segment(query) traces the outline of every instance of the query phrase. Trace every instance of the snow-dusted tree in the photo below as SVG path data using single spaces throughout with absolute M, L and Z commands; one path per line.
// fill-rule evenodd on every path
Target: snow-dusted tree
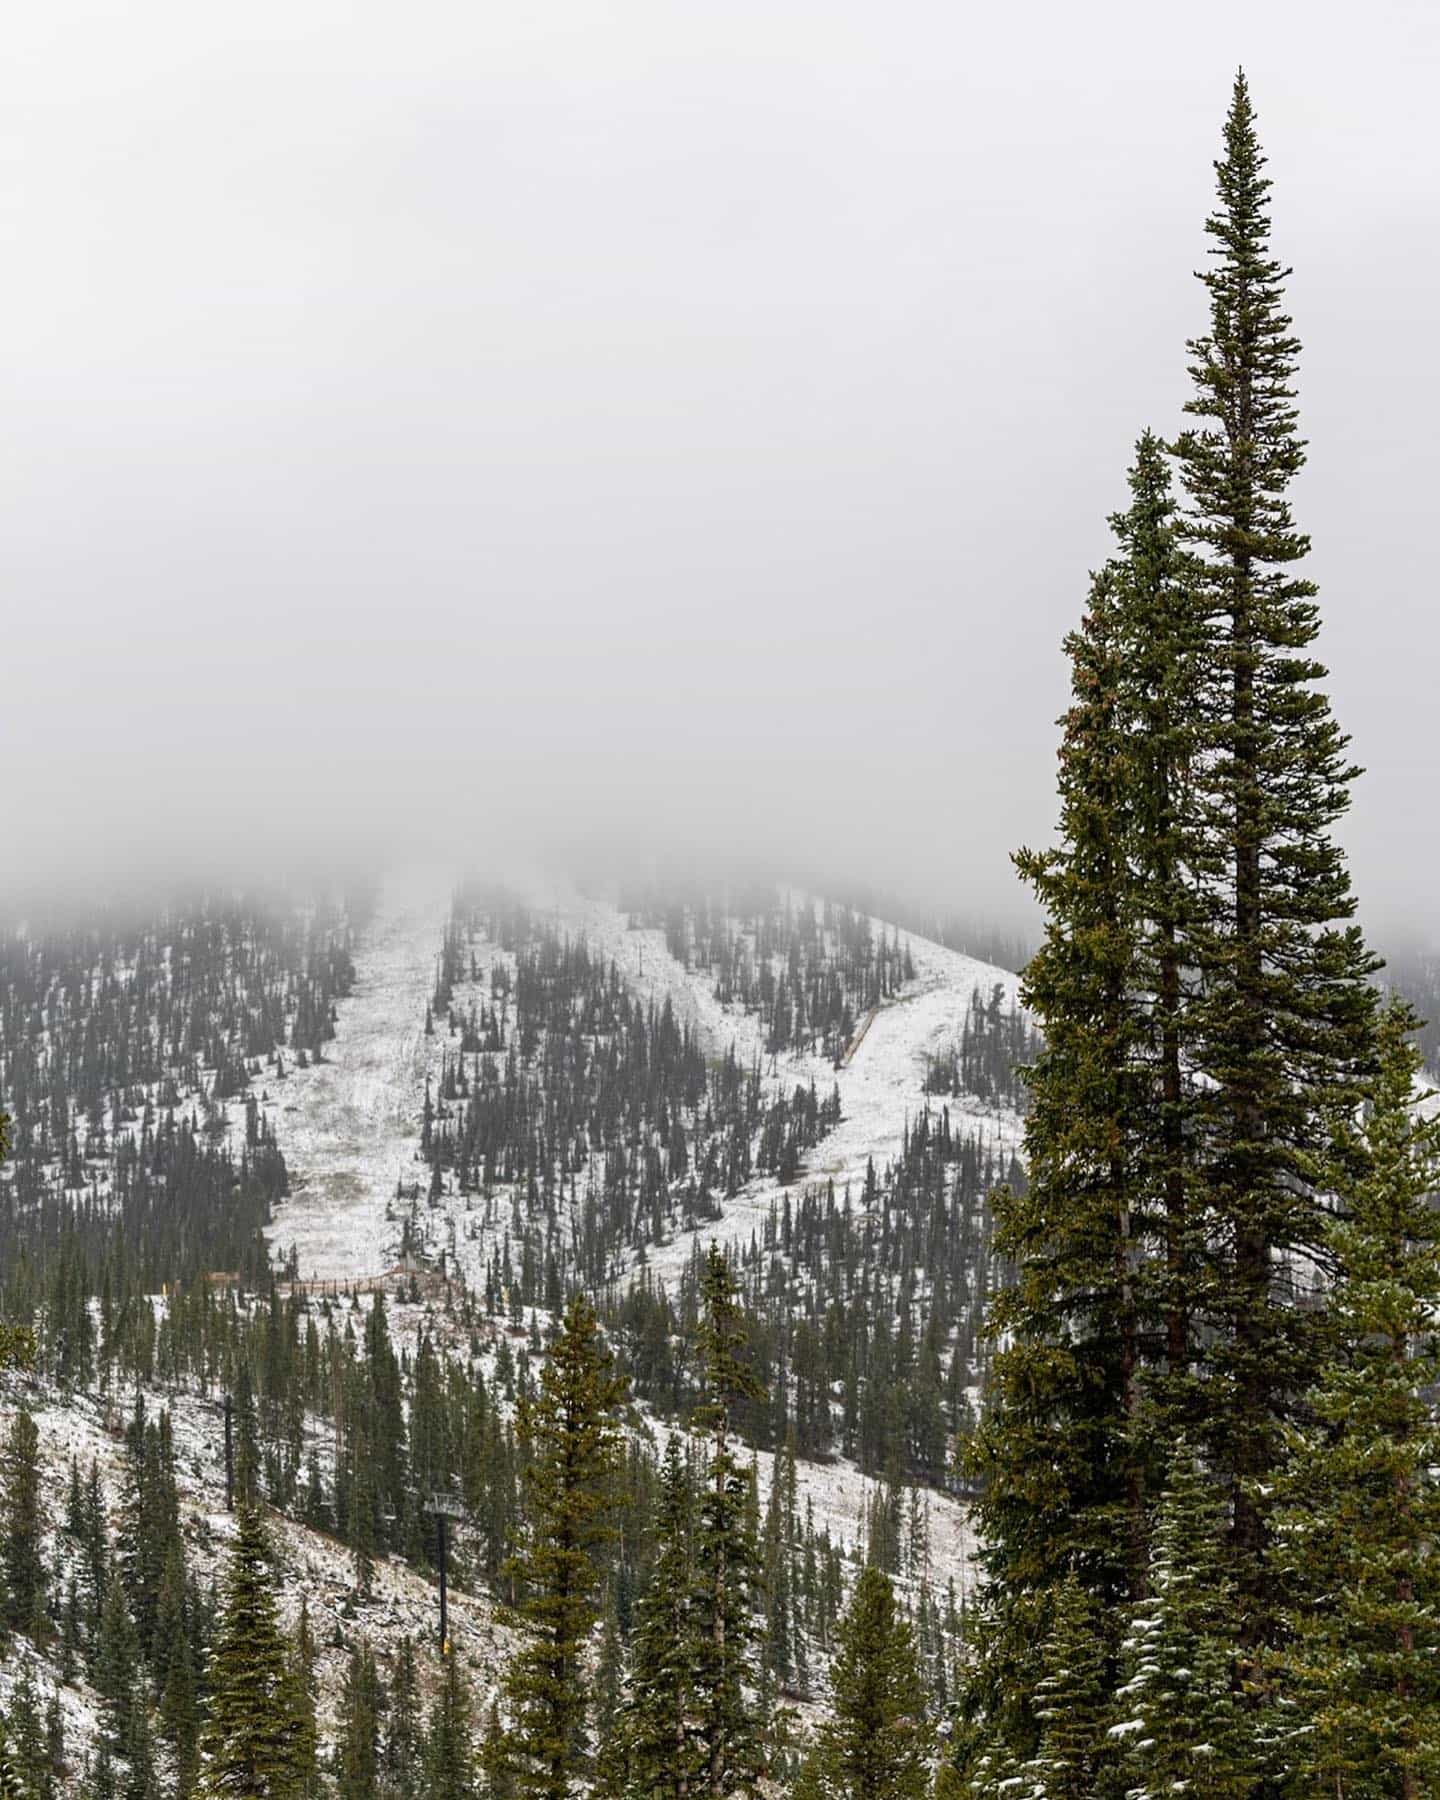
M 261 1517 L 251 1505 L 241 1505 L 238 1532 L 225 1578 L 220 1628 L 208 1671 L 209 1715 L 201 1740 L 202 1766 L 198 1792 L 208 1800 L 291 1800 L 300 1791 L 302 1776 L 298 1767 L 285 1640 L 277 1619 L 271 1550 Z
M 1147 1598 L 1136 1604 L 1122 1652 L 1119 1717 L 1109 1733 L 1118 1753 L 1119 1789 L 1130 1800 L 1165 1800 L 1181 1794 L 1206 1795 L 1208 1800 L 1238 1800 L 1255 1792 L 1246 1728 L 1233 1683 L 1233 1586 L 1224 1569 L 1225 1512 L 1216 1484 L 1184 1441 L 1176 1447 L 1154 1526 Z
M 1324 1335 L 1280 1272 L 1298 1257 L 1315 1255 L 1325 1237 L 1325 1158 L 1337 1125 L 1358 1107 L 1373 1064 L 1376 1000 L 1343 853 L 1333 834 L 1355 774 L 1311 652 L 1320 625 L 1314 585 L 1295 570 L 1310 546 L 1293 518 L 1287 490 L 1306 459 L 1293 386 L 1299 348 L 1285 304 L 1286 271 L 1270 248 L 1270 185 L 1244 74 L 1235 81 L 1210 219 L 1209 332 L 1191 342 L 1192 424 L 1174 446 L 1185 493 L 1181 533 L 1193 553 L 1189 576 L 1207 620 L 1202 748 L 1194 773 L 1200 844 L 1192 856 L 1205 904 L 1187 934 L 1186 961 L 1196 993 L 1189 1009 L 1199 1081 L 1188 1100 L 1185 1134 L 1197 1144 L 1205 1214 L 1205 1269 L 1199 1277 L 1206 1377 L 1195 1436 L 1227 1484 L 1240 1637 L 1256 1656 L 1273 1636 L 1279 1590 L 1269 1565 L 1267 1512 L 1293 1407 L 1318 1370 Z
M 1035 1710 L 1041 1729 L 1038 1751 L 1024 1772 L 1030 1779 L 1030 1800 L 1091 1800 L 1106 1767 L 1110 1669 L 1106 1639 L 1096 1603 L 1075 1578 L 1069 1576 L 1057 1589 L 1053 1622 L 1043 1648 L 1040 1679 L 1035 1689 Z
M 612 1773 L 609 1786 L 638 1800 L 680 1800 L 695 1787 L 699 1774 L 699 1754 L 692 1708 L 694 1650 L 691 1606 L 694 1493 L 678 1435 L 670 1436 L 664 1458 L 656 1520 L 658 1547 L 652 1575 L 636 1606 L 627 1697 L 616 1726 L 616 1742 L 601 1753 Z
M 518 1609 L 527 1631 L 506 1673 L 505 1688 L 514 1721 L 509 1748 L 521 1793 L 542 1800 L 563 1800 L 591 1762 L 586 1730 L 591 1690 L 584 1649 L 599 1615 L 600 1557 L 616 1534 L 612 1522 L 620 1445 L 615 1415 L 626 1393 L 589 1301 L 579 1293 L 571 1300 L 542 1372 L 538 1397 L 520 1401 L 517 1431 L 530 1456 L 524 1472 L 525 1530 L 513 1570 L 521 1590 Z
M 762 1759 L 759 1722 L 752 1695 L 757 1684 L 754 1649 L 759 1554 L 750 1506 L 750 1484 L 731 1444 L 734 1413 L 741 1402 L 762 1397 L 764 1391 L 744 1356 L 745 1328 L 734 1278 L 722 1251 L 712 1243 L 700 1277 L 704 1314 L 700 1340 L 705 1374 L 705 1400 L 695 1418 L 709 1439 L 709 1462 L 698 1503 L 693 1540 L 691 1609 L 693 1703 L 700 1764 L 695 1792 L 714 1800 L 755 1792 Z
M 1293 1459 L 1276 1518 L 1277 1551 L 1292 1599 L 1281 1666 L 1287 1695 L 1300 1703 L 1303 1726 L 1291 1735 L 1295 1793 L 1343 1794 L 1346 1800 L 1411 1800 L 1440 1791 L 1440 1429 L 1430 1396 L 1440 1378 L 1440 1219 L 1432 1200 L 1440 1185 L 1440 1119 L 1422 1115 L 1414 1091 L 1419 1065 L 1407 1009 L 1394 1006 L 1381 1021 L 1381 1066 L 1365 1131 L 1371 1167 L 1332 1223 L 1334 1354 L 1309 1397 L 1309 1422 L 1292 1434 Z

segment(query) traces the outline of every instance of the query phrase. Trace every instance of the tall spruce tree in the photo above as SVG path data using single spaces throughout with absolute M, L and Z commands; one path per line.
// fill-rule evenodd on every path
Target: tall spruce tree
M 424 1750 L 424 1800 L 476 1800 L 475 1757 L 470 1696 L 456 1656 L 452 1654 L 445 1658 L 443 1683 L 433 1702 Z M 402 1792 L 415 1793 L 417 1788 L 413 1784 Z
M 1051 851 L 1020 851 L 1015 862 L 1047 909 L 1046 938 L 1024 973 L 1024 998 L 1045 1029 L 1043 1050 L 1025 1076 L 1033 1099 L 1025 1127 L 1029 1183 L 995 1196 L 996 1247 L 1012 1261 L 1016 1279 L 992 1304 L 988 1329 L 1004 1341 L 994 1361 L 987 1415 L 966 1456 L 985 1485 L 979 1507 L 988 1587 L 981 1625 L 983 1655 L 966 1703 L 1013 1754 L 1026 1758 L 1038 1743 L 1033 1645 L 1047 1634 L 1059 1585 L 1078 1580 L 1113 1627 L 1119 1605 L 1142 1591 L 1147 1553 L 1147 1498 L 1157 1459 L 1142 1398 L 1163 1382 L 1171 1409 L 1183 1403 L 1190 1361 L 1187 1293 L 1196 1236 L 1184 1150 L 1185 943 L 1191 917 L 1185 861 L 1189 770 L 1196 728 L 1199 636 L 1160 442 L 1144 433 L 1130 473 L 1131 507 L 1111 519 L 1118 552 L 1093 578 L 1087 615 L 1066 641 L 1073 679 L 1060 756 L 1061 843 Z
M 999 1337 L 987 1418 L 973 1445 L 988 1581 L 963 1743 L 1001 1745 L 1000 1762 L 1032 1755 L 1040 1738 L 1032 1644 L 1049 1633 L 1058 1585 L 1073 1577 L 1091 1597 L 1108 1632 L 1146 1588 L 1147 1524 L 1167 1442 L 1187 1431 L 1222 1478 L 1236 1563 L 1238 1626 L 1254 1660 L 1275 1630 L 1264 1512 L 1284 1459 L 1283 1425 L 1316 1368 L 1326 1329 L 1322 1309 L 1302 1303 L 1303 1268 L 1323 1256 L 1331 1149 L 1360 1100 L 1373 1060 L 1375 1002 L 1342 857 L 1331 837 L 1353 775 L 1308 650 L 1318 627 L 1312 587 L 1292 570 L 1308 546 L 1292 522 L 1285 490 L 1303 460 L 1290 385 L 1297 348 L 1281 305 L 1284 272 L 1268 253 L 1267 184 L 1243 77 L 1227 118 L 1210 270 L 1211 332 L 1191 345 L 1198 423 L 1174 447 L 1187 502 L 1176 514 L 1156 440 L 1142 438 L 1131 477 L 1132 507 L 1114 521 L 1120 552 L 1095 579 L 1089 616 L 1070 642 L 1075 687 L 1061 750 L 1062 844 L 1053 852 L 1016 858 L 1048 911 L 1047 939 L 1026 973 L 1025 993 L 1044 1030 L 1027 1130 L 1031 1188 L 997 1199 L 997 1245 L 1015 1264 L 1015 1283 L 992 1310 Z M 1365 1147 L 1349 1139 L 1340 1179 L 1358 1173 Z
M 400 1641 L 391 1682 L 382 1760 L 382 1791 L 386 1800 L 401 1800 L 413 1791 L 422 1757 L 423 1732 L 420 1711 L 419 1679 L 413 1639 L 407 1635 Z
M 35 1355 L 35 1339 L 32 1327 L 0 1321 L 0 1372 L 9 1366 L 28 1367 L 33 1364 Z M 11 1116 L 0 1110 L 0 1165 L 7 1159 L 11 1145 Z
M 0 1800 L 34 1800 L 22 1771 L 19 1759 L 11 1743 L 4 1718 L 0 1715 Z
M 22 1406 L 15 1415 L 0 1462 L 3 1473 L 3 1503 L 0 1507 L 0 1567 L 3 1571 L 3 1615 L 6 1625 L 39 1638 L 45 1636 L 47 1577 L 42 1547 L 43 1533 L 39 1457 L 39 1432 L 32 1414 Z
M 382 1691 L 374 1656 L 367 1641 L 362 1639 L 352 1647 L 343 1682 L 340 1705 L 340 1731 L 334 1759 L 338 1800 L 380 1800 L 380 1731 Z
M 1026 1800 L 1092 1800 L 1109 1771 L 1112 1750 L 1105 1731 L 1109 1721 L 1110 1671 L 1106 1640 L 1095 1599 L 1073 1576 L 1062 1583 L 1056 1595 L 1051 1625 L 1041 1648 L 1035 1707 L 1041 1730 L 1037 1750 L 1017 1784 L 1002 1783 L 994 1792 L 1023 1794 Z
M 1351 917 L 1354 905 L 1343 857 L 1331 834 L 1355 773 L 1319 682 L 1326 672 L 1309 652 L 1319 628 L 1314 585 L 1293 571 L 1310 546 L 1293 521 L 1287 490 L 1305 460 L 1295 404 L 1294 374 L 1299 347 L 1283 305 L 1286 270 L 1270 253 L 1269 189 L 1244 74 L 1235 81 L 1217 173 L 1219 205 L 1207 221 L 1212 263 L 1201 275 L 1210 303 L 1210 331 L 1191 343 L 1194 425 L 1174 447 L 1187 500 L 1182 519 L 1195 593 L 1206 619 L 1206 725 L 1196 778 L 1202 840 L 1196 860 L 1203 901 L 1189 939 L 1198 988 L 1192 1010 L 1198 1082 L 1188 1107 L 1208 1209 L 1209 1265 L 1201 1290 L 1208 1331 L 1206 1444 L 1228 1478 L 1242 1630 L 1253 1647 L 1273 1630 L 1273 1586 L 1267 1578 L 1265 1500 L 1282 1454 L 1283 1421 L 1315 1373 L 1322 1334 L 1318 1312 L 1294 1303 L 1296 1260 L 1323 1255 L 1326 1209 L 1318 1190 L 1328 1146 L 1360 1102 L 1374 1052 L 1373 962 Z
M 1292 1433 L 1293 1457 L 1276 1512 L 1276 1562 L 1283 1573 L 1290 1631 L 1280 1658 L 1285 1705 L 1276 1709 L 1295 1794 L 1342 1793 L 1350 1800 L 1411 1800 L 1440 1790 L 1440 1479 L 1440 1430 L 1432 1397 L 1440 1378 L 1440 1217 L 1433 1200 L 1440 1187 L 1440 1118 L 1421 1116 L 1414 1093 L 1420 1058 L 1408 1035 L 1413 1019 L 1399 1006 L 1388 1010 L 1381 1027 L 1381 1066 L 1365 1133 L 1370 1169 L 1345 1197 L 1330 1230 L 1334 1282 L 1332 1355 L 1309 1396 L 1306 1421 Z
M 694 1501 L 691 1479 L 678 1435 L 670 1435 L 664 1457 L 656 1519 L 657 1551 L 650 1578 L 636 1605 L 631 1641 L 631 1663 L 625 1701 L 617 1726 L 617 1745 L 606 1761 L 609 1791 L 637 1800 L 680 1800 L 693 1791 L 699 1774 L 699 1747 L 695 1739 L 693 1710 L 694 1646 L 692 1610 Z
M 505 1687 L 512 1713 L 511 1753 L 520 1794 L 564 1800 L 574 1780 L 588 1767 L 587 1716 L 589 1697 L 583 1650 L 599 1614 L 600 1554 L 615 1535 L 612 1521 L 620 1446 L 615 1414 L 626 1393 L 589 1300 L 577 1293 L 568 1306 L 542 1372 L 537 1397 L 521 1399 L 518 1432 L 529 1459 L 524 1469 L 525 1537 L 513 1567 L 526 1637 L 506 1674 Z

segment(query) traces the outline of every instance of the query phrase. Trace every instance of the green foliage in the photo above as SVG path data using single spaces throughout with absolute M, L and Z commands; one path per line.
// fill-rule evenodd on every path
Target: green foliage
M 445 1657 L 443 1681 L 432 1708 L 424 1746 L 424 1800 L 476 1800 L 475 1757 L 469 1694 L 456 1656 L 452 1654 Z
M 830 1673 L 831 1717 L 821 1726 L 802 1790 L 816 1800 L 922 1800 L 928 1791 L 933 1736 L 921 1712 L 922 1686 L 912 1633 L 896 1609 L 893 1587 L 888 1577 L 872 1565 L 863 1570 L 839 1631 L 838 1650 Z
M 1077 1794 L 1100 1775 L 1077 1746 L 1055 1748 L 1055 1729 L 1072 1710 L 1085 1741 L 1114 1683 L 1114 1641 L 1104 1628 L 1153 1591 L 1151 1534 L 1169 1446 L 1187 1440 L 1219 1479 L 1235 1590 L 1228 1653 L 1201 1633 L 1206 1681 L 1240 1685 L 1255 1738 L 1264 1649 L 1279 1633 L 1268 1515 L 1287 1458 L 1286 1428 L 1321 1363 L 1328 1327 L 1323 1308 L 1301 1304 L 1291 1271 L 1326 1254 L 1327 1190 L 1354 1191 L 1371 1149 L 1347 1130 L 1373 1069 L 1375 998 L 1342 855 L 1332 836 L 1354 776 L 1309 651 L 1318 626 L 1313 587 L 1292 569 L 1309 547 L 1291 517 L 1286 489 L 1305 459 L 1294 406 L 1295 343 L 1283 305 L 1284 270 L 1269 252 L 1268 188 L 1247 87 L 1239 77 L 1226 123 L 1206 283 L 1212 329 L 1191 345 L 1194 425 L 1172 446 L 1185 504 L 1175 511 L 1162 447 L 1147 433 L 1137 448 L 1129 510 L 1113 521 L 1119 553 L 1095 576 L 1086 620 L 1068 642 L 1074 676 L 1060 753 L 1061 844 L 1016 858 L 1049 915 L 1045 942 L 1026 972 L 1024 992 L 1044 1028 L 1026 1131 L 1030 1182 L 996 1197 L 996 1242 L 1015 1272 L 990 1314 L 998 1338 L 989 1411 L 971 1446 L 987 1577 L 956 1767 L 980 1784 L 1031 1779 Z M 1038 1678 L 1031 1647 L 1073 1627 L 1082 1603 L 1096 1623 L 1093 1666 L 1067 1650 L 1066 1668 L 1087 1687 L 1060 1706 Z M 1247 1792 L 1241 1758 L 1233 1778 L 1218 1748 L 1206 1775 L 1218 1792 Z M 1179 1730 L 1171 1746 L 1183 1764 L 1195 1741 Z
M 0 1800 L 35 1800 L 23 1778 L 7 1734 L 3 1718 L 0 1718 Z
M 404 1800 L 421 1759 L 422 1733 L 418 1673 L 413 1640 L 408 1635 L 400 1641 L 391 1682 L 382 1759 L 382 1791 L 387 1800 Z
M 700 1765 L 695 1791 L 716 1800 L 753 1792 L 763 1764 L 759 1719 L 751 1695 L 758 1684 L 754 1655 L 760 1559 L 750 1501 L 750 1483 L 730 1444 L 730 1423 L 736 1404 L 761 1397 L 761 1385 L 743 1357 L 745 1329 L 730 1268 L 720 1248 L 710 1245 L 700 1285 L 704 1312 L 701 1340 L 706 1398 L 695 1419 L 708 1436 L 708 1459 L 698 1501 L 692 1548 L 689 1631 L 693 1648 L 692 1683 L 695 1741 Z
M 523 1475 L 527 1535 L 513 1567 L 526 1640 L 506 1671 L 505 1688 L 513 1720 L 510 1749 L 520 1794 L 564 1800 L 573 1779 L 589 1765 L 586 1732 L 589 1693 L 582 1653 L 599 1614 L 600 1555 L 615 1536 L 612 1522 L 620 1446 L 615 1414 L 625 1394 L 588 1299 L 579 1294 L 570 1302 L 545 1364 L 535 1400 L 521 1400 L 517 1430 L 528 1458 Z
M 380 1800 L 380 1731 L 383 1694 L 375 1659 L 368 1643 L 362 1638 L 352 1649 L 344 1678 L 340 1706 L 340 1729 L 335 1761 L 338 1800 Z
M 1422 1116 L 1414 1097 L 1419 1061 L 1409 1036 L 1413 1018 L 1396 1006 L 1382 1020 L 1381 1064 L 1364 1133 L 1369 1168 L 1333 1218 L 1329 1241 L 1335 1277 L 1330 1356 L 1309 1396 L 1306 1423 L 1291 1432 L 1292 1459 L 1276 1514 L 1277 1562 L 1284 1575 L 1288 1632 L 1277 1670 L 1286 1704 L 1276 1708 L 1275 1729 L 1295 1763 L 1295 1793 L 1343 1791 L 1349 1800 L 1418 1795 L 1440 1789 L 1440 1582 L 1435 1555 L 1440 1536 L 1440 1432 L 1432 1396 L 1440 1377 L 1440 1217 L 1432 1198 L 1440 1189 L 1440 1118 Z
M 1350 918 L 1355 908 L 1343 856 L 1332 835 L 1356 774 L 1320 683 L 1326 671 L 1309 652 L 1319 629 L 1314 584 L 1293 572 L 1310 547 L 1291 515 L 1287 489 L 1305 461 L 1295 405 L 1294 374 L 1299 347 L 1283 302 L 1286 271 L 1270 250 L 1269 189 L 1247 83 L 1237 76 L 1217 171 L 1218 205 L 1208 220 L 1210 331 L 1191 343 L 1194 424 L 1174 448 L 1188 503 L 1181 524 L 1205 621 L 1202 755 L 1196 766 L 1196 808 L 1203 837 L 1195 874 L 1199 908 L 1186 948 L 1195 974 L 1194 1061 L 1202 1076 L 1187 1107 L 1207 1209 L 1205 1449 L 1229 1483 L 1241 1631 L 1252 1648 L 1272 1633 L 1276 1589 L 1268 1570 L 1266 1510 L 1292 1404 L 1314 1377 L 1322 1339 L 1316 1316 L 1296 1307 L 1276 1265 L 1322 1246 L 1330 1146 L 1362 1099 L 1374 1052 L 1373 962 Z
M 225 1577 L 219 1630 L 207 1674 L 209 1693 L 208 1716 L 201 1740 L 202 1762 L 198 1791 L 207 1800 L 298 1800 L 304 1789 L 303 1722 L 298 1716 L 287 1647 L 277 1619 L 272 1552 L 262 1520 L 256 1508 L 245 1504 L 238 1511 L 238 1529 Z
M 694 1490 L 678 1437 L 672 1435 L 666 1447 L 656 1519 L 657 1551 L 650 1578 L 636 1605 L 628 1687 L 613 1743 L 602 1746 L 607 1788 L 632 1800 L 682 1800 L 699 1780 L 701 1748 L 696 1738 L 694 1710 L 695 1652 L 692 1624 Z
M 35 1350 L 34 1334 L 30 1329 L 0 1322 L 0 1370 L 13 1366 L 24 1368 L 33 1365 Z M 11 1120 L 9 1114 L 0 1111 L 0 1164 L 5 1161 L 11 1147 Z
M 1173 1387 L 1189 1356 L 1188 1324 L 1175 1310 L 1191 1248 L 1186 1185 L 1175 1146 L 1181 1022 L 1175 986 L 1186 909 L 1180 891 L 1182 773 L 1194 738 L 1194 618 L 1176 542 L 1169 482 L 1157 440 L 1143 436 L 1130 477 L 1132 507 L 1112 522 L 1120 552 L 1094 579 L 1084 623 L 1067 641 L 1074 673 L 1060 756 L 1061 846 L 1015 859 L 1048 910 L 1045 940 L 1025 972 L 1024 996 L 1044 1025 L 1045 1044 L 1026 1076 L 1034 1098 L 1025 1129 L 1029 1180 L 995 1195 L 996 1249 L 1012 1259 L 1016 1279 L 992 1303 L 987 1328 L 1005 1341 L 995 1357 L 988 1412 L 966 1451 L 967 1467 L 984 1482 L 979 1508 L 988 1583 L 982 1661 L 969 1700 L 1019 1757 L 1037 1743 L 1032 1644 L 1048 1628 L 1056 1589 L 1074 1579 L 1107 1610 L 1140 1591 L 1145 1559 L 1145 1496 L 1153 1459 L 1139 1427 L 1142 1382 Z
M 1217 1800 L 1241 1800 L 1256 1790 L 1253 1720 L 1246 1718 L 1235 1687 L 1234 1588 L 1225 1568 L 1225 1513 L 1214 1483 L 1183 1439 L 1173 1457 L 1155 1521 L 1146 1597 L 1135 1605 L 1122 1651 L 1116 1722 L 1110 1734 L 1119 1748 L 1120 1789 L 1132 1800 L 1160 1800 L 1175 1794 L 1202 1793 Z
M 41 1507 L 38 1429 L 30 1412 L 23 1407 L 17 1411 L 0 1462 L 0 1496 L 0 1568 L 3 1572 L 3 1617 L 5 1625 L 41 1640 L 48 1632 L 45 1614 L 48 1580 L 42 1552 L 43 1521 Z

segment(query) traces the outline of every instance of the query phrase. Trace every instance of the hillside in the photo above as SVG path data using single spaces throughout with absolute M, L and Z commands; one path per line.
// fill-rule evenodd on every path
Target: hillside
M 974 1326 L 988 1286 L 984 1192 L 1012 1168 L 1021 1128 L 1008 1064 L 1024 1034 L 1013 975 L 821 901 L 775 893 L 739 906 L 630 903 L 529 882 L 482 888 L 421 870 L 390 877 L 343 932 L 344 964 L 311 1024 L 258 1003 L 276 982 L 231 945 L 298 931 L 295 968 L 313 971 L 318 914 L 286 927 L 244 902 L 197 971 L 185 1033 L 141 1073 L 113 1054 L 65 1097 L 54 1073 L 64 1032 L 100 1051 L 99 1001 L 144 983 L 104 945 L 17 946 L 12 963 L 35 989 L 25 1013 L 13 979 L 12 1030 L 50 1060 L 46 1107 L 23 1125 L 3 1192 L 26 1283 L 8 1282 L 7 1311 L 41 1299 L 38 1373 L 3 1377 L 0 1437 L 23 1406 L 39 1424 L 47 1567 L 62 1572 L 78 1552 L 65 1512 L 74 1469 L 98 1485 L 108 1534 L 123 1543 L 138 1506 L 136 1408 L 162 1430 L 199 1642 L 234 1524 L 226 1510 L 221 1394 L 248 1392 L 280 1563 L 283 1618 L 310 1618 L 321 1741 L 333 1739 L 349 1655 L 362 1638 L 393 1671 L 403 1638 L 416 1639 L 425 1691 L 434 1689 L 435 1544 L 423 1503 L 436 1487 L 463 1497 L 451 1571 L 456 1645 L 483 1711 L 495 1696 L 515 1495 L 514 1401 L 535 1384 L 563 1292 L 578 1283 L 595 1292 L 634 1395 L 624 1428 L 642 1460 L 632 1506 L 653 1505 L 653 1457 L 693 1406 L 696 1258 L 714 1242 L 733 1260 L 749 1320 L 750 1357 L 769 1397 L 741 1417 L 759 1507 L 774 1515 L 783 1618 L 766 1602 L 775 1677 L 808 1717 L 849 1575 L 866 1553 L 888 1565 L 920 1627 L 932 1680 L 948 1689 L 974 1556 L 952 1458 L 982 1377 Z M 66 1623 L 63 1574 L 50 1589 L 48 1630 L 12 1637 L 0 1688 L 61 1697 L 70 1792 L 80 1792 L 105 1736 L 106 1704 L 84 1674 L 101 1630 L 99 1591 Z M 268 1187 L 255 1197 L 276 1279 L 212 1209 L 185 1225 L 185 1189 L 163 1147 L 188 1136 L 238 1193 L 267 1157 Z M 159 1207 L 189 1250 L 173 1267 L 127 1254 Z M 35 1081 L 15 1035 L 5 1045 L 15 1112 Z M 644 1584 L 647 1534 L 638 1527 L 614 1578 Z M 157 920 L 146 940 L 167 969 L 175 924 Z M 422 1413 L 438 1403 L 452 1421 L 426 1450 Z M 31 1234 L 50 1214 L 62 1221 L 59 1252 Z M 373 1473 L 389 1433 L 394 1475 Z M 32 973 L 50 955 L 57 969 L 48 989 Z M 363 1558 L 354 1507 L 367 1497 Z

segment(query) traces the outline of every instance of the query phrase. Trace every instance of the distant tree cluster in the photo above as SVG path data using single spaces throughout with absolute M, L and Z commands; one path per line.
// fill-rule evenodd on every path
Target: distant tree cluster
M 13 931 L 0 938 L 0 1089 L 14 1118 L 12 1156 L 0 1179 L 0 1298 L 25 1315 L 47 1294 L 82 1365 L 86 1355 L 83 1298 L 101 1291 L 107 1266 L 119 1287 L 130 1282 L 114 1265 L 132 1263 L 151 1289 L 205 1267 L 242 1270 L 261 1283 L 268 1258 L 259 1232 L 288 1186 L 284 1162 L 256 1096 L 255 1083 L 283 1081 L 287 1064 L 318 1056 L 333 1032 L 334 1006 L 354 981 L 350 921 L 332 908 L 279 916 L 258 903 L 204 901 L 138 922 L 42 935 Z M 244 1128 L 232 1133 L 229 1106 L 238 1101 Z
M 1023 1112 L 1028 1104 L 1028 1091 L 1021 1071 L 1038 1056 L 1042 1042 L 1022 1008 L 1013 1001 L 1007 1003 L 1003 986 L 994 983 L 988 997 L 977 987 L 972 991 L 959 1040 L 930 1058 L 925 1084 L 927 1093 L 955 1097 L 968 1094 L 984 1102 Z
M 915 973 L 911 951 L 893 927 L 889 934 L 855 909 L 788 896 L 761 885 L 728 895 L 699 888 L 689 891 L 632 890 L 621 894 L 621 906 L 637 924 L 664 929 L 668 951 L 685 969 L 701 971 L 713 978 L 716 999 L 758 1015 L 764 1027 L 767 1053 L 820 1055 L 839 1065 L 862 1022 L 869 1013 L 898 994 Z

